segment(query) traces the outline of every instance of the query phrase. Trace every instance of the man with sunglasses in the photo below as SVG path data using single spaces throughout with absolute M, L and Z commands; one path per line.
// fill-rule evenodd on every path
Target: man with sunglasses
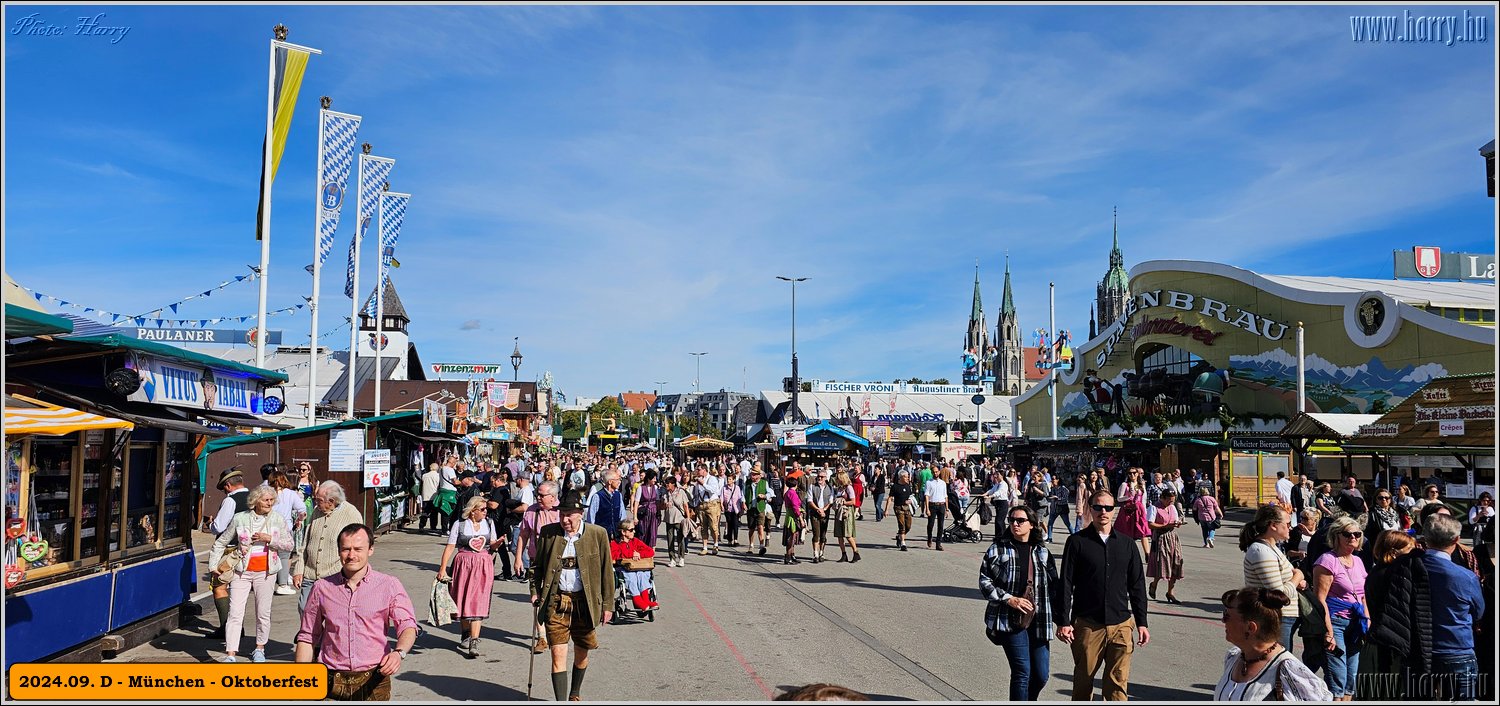
M 1072 646 L 1075 667 L 1072 695 L 1074 701 L 1092 700 L 1094 674 L 1104 665 L 1103 699 L 1108 700 L 1126 700 L 1133 647 L 1146 645 L 1151 639 L 1147 625 L 1147 603 L 1142 558 L 1134 540 L 1113 530 L 1118 513 L 1115 496 L 1107 490 L 1099 490 L 1090 497 L 1093 524 L 1067 539 L 1064 549 L 1057 612 L 1058 638 Z

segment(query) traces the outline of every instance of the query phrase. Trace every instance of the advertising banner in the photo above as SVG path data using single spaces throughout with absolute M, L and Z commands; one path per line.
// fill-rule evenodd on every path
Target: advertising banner
M 427 431 L 438 432 L 446 432 L 446 427 L 447 410 L 444 404 L 431 400 L 423 400 L 422 428 Z
M 365 450 L 362 455 L 364 484 L 364 488 L 386 488 L 391 486 L 391 453 L 389 449 Z
M 127 397 L 131 400 L 208 411 L 223 411 L 250 414 L 256 414 L 262 393 L 262 388 L 243 373 L 213 368 L 200 367 L 148 355 L 136 355 L 132 357 L 132 365 L 141 378 L 141 386 Z

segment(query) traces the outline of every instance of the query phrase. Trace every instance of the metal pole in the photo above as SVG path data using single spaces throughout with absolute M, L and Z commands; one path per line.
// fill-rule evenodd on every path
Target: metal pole
M 383 374 L 381 368 L 384 344 L 383 322 L 384 318 L 383 301 L 383 293 L 385 281 L 385 259 L 383 243 L 383 195 L 377 198 L 375 218 L 377 222 L 377 282 L 375 300 L 376 333 L 373 343 L 375 354 L 373 377 L 375 381 L 374 402 L 374 416 L 381 416 L 381 390 L 383 386 Z M 382 191 L 389 191 L 388 181 L 383 187 Z
M 1050 356 L 1048 358 L 1053 366 L 1049 371 L 1049 396 L 1051 411 L 1051 439 L 1058 440 L 1057 397 L 1056 381 L 1057 375 L 1056 360 Z M 1049 282 L 1049 339 L 1048 344 L 1053 345 L 1056 337 L 1055 318 L 1055 283 Z
M 361 245 L 366 226 L 363 216 L 359 211 L 359 205 L 362 201 L 363 179 L 365 156 L 369 154 L 371 147 L 369 143 L 363 143 L 357 169 L 356 224 L 353 245 L 353 261 L 354 265 L 351 288 L 350 346 L 348 356 L 346 418 L 351 419 L 355 418 L 354 400 L 357 382 L 357 370 L 359 323 L 359 303 L 358 298 Z
M 274 114 L 276 42 L 272 41 L 269 53 L 265 141 L 263 147 L 263 160 L 260 231 L 261 235 L 261 255 L 260 253 L 255 365 L 259 368 L 265 368 L 265 349 L 269 266 L 270 258 L 270 222 L 272 175 L 272 154 L 274 146 Z
M 1303 322 L 1298 321 L 1297 326 L 1296 344 L 1297 348 L 1297 409 L 1299 413 L 1306 411 L 1305 361 L 1304 342 L 1304 329 Z
M 319 113 L 316 167 L 314 211 L 314 251 L 312 297 L 310 301 L 311 328 L 310 361 L 309 365 L 307 426 L 313 426 L 316 421 L 318 354 L 319 337 L 318 332 L 318 321 L 321 267 L 322 261 L 319 243 L 319 234 L 321 214 L 321 180 L 323 172 L 324 119 L 331 100 L 324 96 L 323 101 L 323 109 Z

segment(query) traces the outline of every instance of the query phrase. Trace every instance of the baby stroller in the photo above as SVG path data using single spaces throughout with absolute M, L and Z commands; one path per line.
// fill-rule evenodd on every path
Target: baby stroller
M 972 499 L 964 513 L 962 522 L 951 525 L 945 528 L 942 534 L 942 541 L 946 543 L 967 542 L 980 542 L 984 540 L 982 532 L 971 527 L 970 523 L 980 511 L 980 507 L 987 501 L 983 497 Z
M 615 585 L 613 614 L 610 623 L 617 625 L 644 621 L 654 622 L 655 608 L 642 609 L 636 606 L 633 595 L 629 591 L 626 572 L 642 572 L 647 575 L 650 585 L 646 592 L 648 598 L 654 604 L 658 598 L 654 583 L 654 558 L 644 557 L 640 559 L 626 559 L 615 562 Z

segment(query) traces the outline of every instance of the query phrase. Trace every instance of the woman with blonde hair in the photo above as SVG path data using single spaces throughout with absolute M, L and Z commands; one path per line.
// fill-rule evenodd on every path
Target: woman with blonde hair
M 261 663 L 266 661 L 264 649 L 269 638 L 274 577 L 281 568 L 280 554 L 292 551 L 295 547 L 292 531 L 283 516 L 273 510 L 277 500 L 277 490 L 267 484 L 251 489 L 247 498 L 248 510 L 235 514 L 224 531 L 216 539 L 210 552 L 208 564 L 212 577 L 229 571 L 233 577 L 229 582 L 230 611 L 225 624 L 226 655 L 221 661 L 234 663 L 242 636 L 246 605 L 251 591 L 256 595 L 256 647 L 252 655 L 252 662 Z M 237 543 L 237 552 L 226 558 L 225 553 L 231 543 Z
M 501 543 L 494 525 L 488 518 L 488 503 L 484 496 L 475 496 L 466 503 L 459 519 L 451 526 L 448 540 L 439 563 L 437 581 L 449 583 L 449 592 L 455 602 L 461 622 L 460 643 L 459 647 L 469 659 L 478 657 L 478 644 L 483 620 L 488 617 L 493 589 L 493 562 L 489 553 L 500 548 Z M 454 561 L 451 579 L 447 569 L 450 558 Z
M 1324 605 L 1325 645 L 1327 656 L 1325 679 L 1336 700 L 1352 701 L 1356 686 L 1356 676 L 1359 672 L 1359 654 L 1353 650 L 1355 639 L 1366 632 L 1369 613 L 1365 592 L 1367 573 L 1364 563 L 1358 555 L 1363 539 L 1363 532 L 1354 516 L 1345 515 L 1332 521 L 1327 532 L 1328 543 L 1331 549 L 1316 560 L 1313 571 L 1314 590 L 1318 601 Z
M 273 509 L 284 518 L 294 537 L 294 544 L 302 529 L 302 525 L 308 514 L 303 496 L 297 489 L 292 476 L 285 470 L 278 468 L 268 476 L 268 485 L 275 490 L 277 499 Z M 281 568 L 277 575 L 276 595 L 294 595 L 298 592 L 292 586 L 290 570 L 290 551 L 278 552 Z

